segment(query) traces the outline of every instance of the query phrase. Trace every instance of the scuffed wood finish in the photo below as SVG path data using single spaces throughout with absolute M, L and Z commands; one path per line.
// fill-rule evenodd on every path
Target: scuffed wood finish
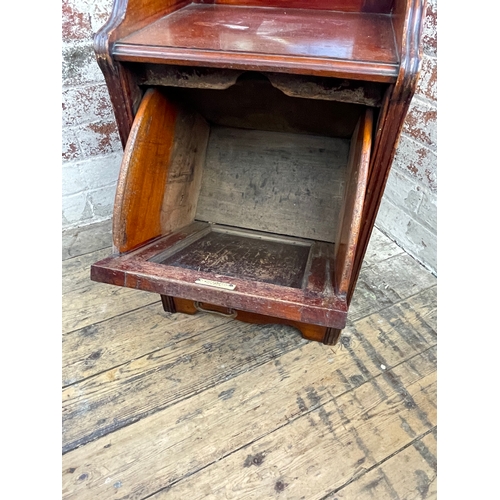
M 325 498 L 325 500 L 353 500 L 368 500 L 390 498 L 412 498 L 416 500 L 434 500 L 438 499 L 437 492 L 437 436 L 433 429 L 433 431 L 418 437 L 411 445 L 396 454 L 383 463 L 340 490 Z M 415 464 L 420 463 L 420 467 L 411 474 L 402 472 L 402 464 Z
M 242 75 L 243 71 L 231 69 L 209 68 L 200 68 L 188 66 L 172 66 L 161 64 L 137 63 L 132 63 L 131 66 L 137 78 L 138 84 L 146 86 L 161 86 L 191 88 L 226 89 L 235 84 L 238 78 Z
M 210 273 L 215 276 L 234 277 L 248 280 L 264 282 L 286 287 L 300 288 L 302 283 L 310 250 L 311 244 L 301 244 L 294 240 L 289 241 L 274 237 L 255 237 L 249 232 L 234 231 L 229 229 L 221 230 L 215 225 L 211 232 L 196 241 L 165 258 L 155 257 L 154 261 L 162 264 Z
M 263 73 L 270 80 L 271 84 L 290 97 L 297 97 L 311 99 L 328 100 L 351 103 L 360 104 L 367 106 L 376 107 L 381 106 L 382 98 L 382 87 L 378 84 L 371 82 L 362 82 L 351 80 L 300 75 L 291 75 L 283 73 Z
M 189 329 L 191 335 L 172 343 L 172 335 L 164 331 L 165 345 L 159 349 L 71 385 L 63 389 L 63 454 L 104 435 L 122 428 L 162 408 L 166 408 L 199 391 L 205 390 L 264 364 L 280 353 L 289 351 L 304 343 L 301 337 L 287 334 L 278 327 L 263 340 L 261 336 L 255 335 L 255 326 L 232 322 L 220 318 L 214 327 L 206 330 L 203 335 L 197 335 L 194 326 L 184 325 L 184 330 Z M 244 348 L 230 355 L 232 344 L 227 342 L 227 337 L 245 337 Z M 220 369 L 219 358 L 224 358 L 224 370 Z M 134 397 L 124 399 L 122 395 L 128 393 Z M 205 356 L 210 352 L 215 352 L 217 356 Z M 179 358 L 179 348 L 183 349 L 183 355 Z M 94 411 L 85 411 L 90 404 Z M 81 394 L 87 395 L 82 399 Z
M 359 122 L 351 140 L 350 155 L 347 169 L 348 173 L 339 224 L 339 228 L 335 242 L 335 287 L 338 294 L 344 296 L 348 293 L 362 218 L 362 213 L 367 182 L 372 138 L 373 122 L 372 110 L 368 109 L 363 119 Z
M 192 4 L 160 19 L 144 28 L 117 41 L 113 48 L 113 55 L 117 60 L 135 62 L 151 62 L 216 67 L 228 67 L 248 70 L 290 72 L 300 74 L 313 74 L 346 78 L 364 78 L 372 81 L 393 82 L 397 74 L 398 61 L 390 15 L 325 11 L 302 9 L 259 8 L 255 7 Z
M 305 279 L 306 288 L 295 288 L 247 279 L 243 277 L 219 276 L 195 267 L 190 269 L 160 262 L 171 253 L 171 247 L 177 251 L 206 235 L 212 229 L 209 224 L 196 222 L 170 235 L 160 238 L 134 251 L 117 256 L 112 256 L 94 264 L 91 269 L 91 278 L 96 281 L 148 291 L 170 296 L 184 298 L 264 315 L 268 315 L 299 322 L 342 329 L 345 325 L 346 317 L 346 308 L 345 301 L 334 293 L 329 270 L 333 269 L 332 253 L 330 249 L 325 253 L 321 245 L 313 252 L 310 270 L 318 273 L 319 277 Z M 196 283 L 199 279 L 211 281 L 215 280 L 230 286 L 225 288 Z M 318 281 L 323 281 L 322 289 L 317 289 Z
M 370 162 L 370 172 L 367 187 L 366 201 L 364 205 L 362 224 L 353 270 L 353 276 L 349 285 L 348 302 L 351 301 L 364 257 L 375 222 L 376 218 L 404 122 L 411 100 L 415 91 L 420 70 L 422 49 L 421 40 L 426 0 L 395 0 L 395 21 L 396 37 L 399 49 L 401 62 L 397 81 L 395 85 L 388 88 L 378 121 L 372 154 Z
M 386 376 L 378 375 L 371 384 L 367 384 L 334 398 L 331 393 L 321 397 L 314 385 L 305 385 L 299 396 L 306 409 L 302 418 L 292 418 L 288 425 L 216 462 L 206 469 L 199 471 L 191 481 L 180 480 L 167 490 L 160 491 L 151 497 L 156 500 L 188 497 L 194 500 L 254 498 L 276 498 L 278 492 L 288 492 L 288 498 L 320 498 L 343 487 L 351 479 L 390 457 L 394 451 L 412 444 L 417 437 L 422 437 L 436 429 L 437 413 L 434 404 L 437 388 L 435 364 L 423 356 L 414 361 L 419 371 L 414 373 L 411 362 L 403 363 Z M 435 462 L 435 457 L 429 453 L 428 459 Z M 225 425 L 223 430 L 226 436 L 229 429 Z M 360 420 L 360 412 L 365 416 L 365 420 Z M 404 387 L 404 397 L 400 392 Z
M 384 86 L 374 82 L 363 82 L 352 80 L 322 77 L 318 77 L 311 75 L 292 75 L 284 73 L 261 72 L 262 75 L 269 79 L 271 84 L 288 96 L 293 97 L 353 103 L 368 106 L 380 107 L 382 102 Z M 242 70 L 180 66 L 171 66 L 162 64 L 132 63 L 132 68 L 138 84 L 146 86 L 160 86 L 224 90 L 236 84 L 239 77 L 245 74 Z
M 107 84 L 122 144 L 124 148 L 133 123 L 134 117 L 143 94 L 138 86 L 134 75 L 123 66 L 115 61 L 111 53 L 113 44 L 119 37 L 123 37 L 174 10 L 189 4 L 188 0 L 114 0 L 110 17 L 103 27 L 97 32 L 94 38 L 94 49 L 99 66 L 103 73 Z
M 168 168 L 168 175 L 162 203 L 160 221 L 162 234 L 168 234 L 192 222 L 196 212 L 202 177 L 202 172 L 210 129 L 205 120 L 198 114 L 181 110 L 176 121 L 174 136 L 174 144 Z
M 110 20 L 96 38 L 96 49 L 111 94 L 122 140 L 129 139 L 118 190 L 114 225 L 115 251 L 122 254 L 99 261 L 90 271 L 93 280 L 161 294 L 164 310 L 174 313 L 175 297 L 324 328 L 321 341 L 334 344 L 340 336 L 379 206 L 407 109 L 415 88 L 420 59 L 420 34 L 425 0 L 337 0 L 327 1 L 233 0 L 207 2 L 116 0 Z M 265 265 L 257 260 L 261 249 L 271 264 L 270 250 L 250 245 L 257 253 L 239 266 L 238 252 L 228 251 L 235 242 L 212 232 L 215 223 L 311 241 L 308 255 L 295 259 L 296 271 L 281 282 L 277 275 L 264 278 Z M 345 164 L 341 154 L 324 143 L 351 139 L 350 160 L 334 175 L 336 162 Z M 150 112 L 151 123 L 144 119 L 143 109 L 152 95 L 163 103 Z M 151 85 L 163 86 L 163 92 L 148 90 L 139 110 L 142 93 Z M 283 145 L 277 138 L 287 135 L 292 148 Z M 134 134 L 128 134 L 136 113 Z M 255 146 L 245 139 L 255 136 Z M 345 199 L 340 202 L 345 183 Z

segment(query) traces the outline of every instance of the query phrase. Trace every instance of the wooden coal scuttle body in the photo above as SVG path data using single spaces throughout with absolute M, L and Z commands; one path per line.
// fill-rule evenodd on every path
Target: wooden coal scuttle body
M 349 307 L 404 120 L 418 77 L 423 4 L 420 0 L 250 0 L 188 1 L 162 0 L 115 0 L 110 20 L 95 37 L 95 48 L 110 94 L 124 150 L 113 215 L 113 255 L 91 266 L 92 280 L 159 293 L 166 311 L 190 313 L 207 310 L 248 322 L 293 324 L 305 338 L 335 345 L 346 322 Z

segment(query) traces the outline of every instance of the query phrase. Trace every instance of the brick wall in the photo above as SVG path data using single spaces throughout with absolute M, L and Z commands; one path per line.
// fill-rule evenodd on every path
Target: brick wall
M 112 0 L 63 0 L 62 7 L 63 66 L 62 71 L 62 213 L 64 228 L 84 225 L 110 218 L 112 211 L 116 182 L 122 155 L 122 151 L 106 86 L 101 72 L 95 60 L 92 44 L 93 34 L 107 21 L 112 3 Z
M 122 152 L 107 91 L 102 74 L 95 61 L 92 45 L 93 34 L 106 22 L 113 0 L 63 0 L 63 91 L 62 200 L 63 228 L 80 226 L 111 218 L 116 183 Z M 431 270 L 436 271 L 436 163 L 437 69 L 436 0 L 428 0 L 428 9 L 424 33 L 424 55 L 422 71 L 417 92 L 412 102 L 376 223 L 377 227 Z
M 437 273 L 437 101 L 437 13 L 436 0 L 428 0 L 426 20 L 423 37 L 423 59 L 421 73 L 417 90 L 410 107 L 376 222 L 378 228 L 433 272 Z

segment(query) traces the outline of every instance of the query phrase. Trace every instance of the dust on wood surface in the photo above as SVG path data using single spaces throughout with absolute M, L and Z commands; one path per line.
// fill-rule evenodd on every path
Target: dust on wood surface
M 317 240 L 334 242 L 343 192 L 349 146 L 349 140 L 326 137 L 221 127 L 212 126 L 210 135 L 197 210 L 196 219 L 250 229 Z
M 204 237 L 199 239 L 189 246 L 171 256 L 162 263 L 200 271 L 270 283 L 282 286 L 300 288 L 302 283 L 311 245 L 295 245 L 280 241 L 273 241 L 235 234 L 212 231 Z

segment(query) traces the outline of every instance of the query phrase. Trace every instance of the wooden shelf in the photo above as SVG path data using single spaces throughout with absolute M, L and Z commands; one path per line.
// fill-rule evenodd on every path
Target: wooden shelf
M 146 62 L 210 67 L 224 65 L 237 69 L 260 71 L 276 71 L 356 79 L 362 78 L 369 81 L 394 82 L 400 67 L 391 16 L 387 14 L 265 7 L 247 7 L 243 6 L 191 4 L 163 17 L 151 24 L 115 42 L 112 54 L 119 61 Z

